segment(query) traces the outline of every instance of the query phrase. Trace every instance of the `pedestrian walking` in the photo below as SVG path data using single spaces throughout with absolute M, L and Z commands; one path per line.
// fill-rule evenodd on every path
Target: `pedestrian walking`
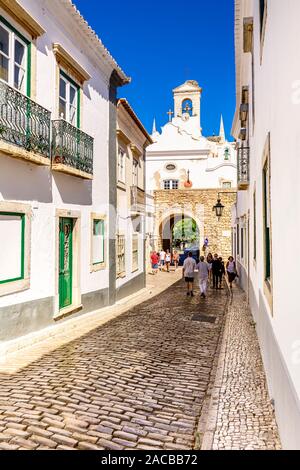
M 219 271 L 219 288 L 222 289 L 222 285 L 223 277 L 225 274 L 225 267 L 222 257 L 219 257 L 220 266 Z
M 150 258 L 151 258 L 152 273 L 153 275 L 157 274 L 158 270 L 158 268 L 159 258 L 157 253 L 153 251 L 151 254 Z
M 187 296 L 189 296 L 194 297 L 193 288 L 194 278 L 194 274 L 196 265 L 196 261 L 194 260 L 192 256 L 192 252 L 189 252 L 188 256 L 185 260 L 183 266 L 183 276 L 187 285 Z
M 179 261 L 179 255 L 177 251 L 174 251 L 173 256 L 173 261 L 175 269 L 176 272 L 178 267 Z
M 165 263 L 167 271 L 168 272 L 170 272 L 171 256 L 170 252 L 171 251 L 167 250 L 165 258 Z
M 212 267 L 213 257 L 212 253 L 209 253 L 206 260 L 208 264 L 209 270 L 209 276 L 208 280 L 210 287 L 212 284 Z
M 213 287 L 214 289 L 218 289 L 219 285 L 220 271 L 221 268 L 218 254 L 215 254 L 213 258 L 212 265 L 212 271 L 213 283 Z
M 159 268 L 161 272 L 164 269 L 165 263 L 166 252 L 162 249 L 159 254 L 160 263 L 159 264 Z
M 232 289 L 232 284 L 238 275 L 237 273 L 236 264 L 234 258 L 231 256 L 230 256 L 226 265 L 226 269 L 228 278 L 229 286 L 230 284 L 230 289 Z
M 202 298 L 206 298 L 207 288 L 207 284 L 210 271 L 208 263 L 205 260 L 204 256 L 200 256 L 200 261 L 197 265 L 196 268 L 198 269 L 199 275 L 199 284 L 201 295 Z

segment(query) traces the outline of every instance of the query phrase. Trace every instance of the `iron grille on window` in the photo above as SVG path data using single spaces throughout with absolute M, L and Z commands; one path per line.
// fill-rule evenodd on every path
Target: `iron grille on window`
M 117 235 L 117 241 L 116 239 L 117 245 L 117 276 L 121 276 L 125 274 L 125 236 L 123 235 Z

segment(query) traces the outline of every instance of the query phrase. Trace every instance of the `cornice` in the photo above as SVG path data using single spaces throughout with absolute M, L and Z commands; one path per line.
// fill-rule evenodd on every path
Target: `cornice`
M 56 57 L 58 64 L 62 66 L 68 72 L 75 77 L 82 85 L 86 81 L 88 81 L 91 77 L 79 63 L 58 43 L 53 43 L 53 51 Z
M 0 7 L 11 17 L 20 25 L 31 35 L 33 39 L 43 35 L 45 31 L 41 25 L 32 17 L 30 13 L 21 6 L 18 1 L 14 0 L 0 0 Z

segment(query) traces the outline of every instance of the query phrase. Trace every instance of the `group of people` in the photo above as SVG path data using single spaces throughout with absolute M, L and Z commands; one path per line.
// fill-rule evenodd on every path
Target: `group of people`
M 225 266 L 223 259 L 216 254 L 213 256 L 210 252 L 205 261 L 205 256 L 201 256 L 199 263 L 197 264 L 191 252 L 190 252 L 184 262 L 183 267 L 183 276 L 185 279 L 187 286 L 187 295 L 193 297 L 194 295 L 193 291 L 195 271 L 198 270 L 199 276 L 199 285 L 202 298 L 206 298 L 208 283 L 212 281 L 213 287 L 215 289 L 221 289 L 224 275 L 227 271 L 228 280 L 231 290 L 232 288 L 232 284 L 236 277 L 238 276 L 236 268 L 236 264 L 233 257 L 230 256 Z
M 175 251 L 171 255 L 170 250 L 164 251 L 163 248 L 160 252 L 155 252 L 154 250 L 151 254 L 150 259 L 151 257 L 152 274 L 156 274 L 159 270 L 161 271 L 165 271 L 170 272 L 170 268 L 171 264 L 174 265 L 175 271 L 177 270 L 179 262 L 179 255 L 177 251 Z

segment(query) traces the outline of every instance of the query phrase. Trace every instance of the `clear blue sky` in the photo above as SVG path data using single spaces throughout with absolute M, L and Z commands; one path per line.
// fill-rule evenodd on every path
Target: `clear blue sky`
M 203 89 L 201 118 L 204 136 L 219 132 L 220 113 L 223 113 L 227 136 L 229 136 L 235 107 L 234 46 L 234 0 L 201 0 L 193 1 L 171 0 L 125 0 L 73 0 L 79 10 L 126 73 L 132 77 L 132 83 L 119 90 L 119 97 L 126 97 L 147 129 L 151 131 L 154 116 L 156 119 L 158 128 L 168 121 L 167 111 L 173 107 L 172 89 L 188 79 L 197 80 Z

